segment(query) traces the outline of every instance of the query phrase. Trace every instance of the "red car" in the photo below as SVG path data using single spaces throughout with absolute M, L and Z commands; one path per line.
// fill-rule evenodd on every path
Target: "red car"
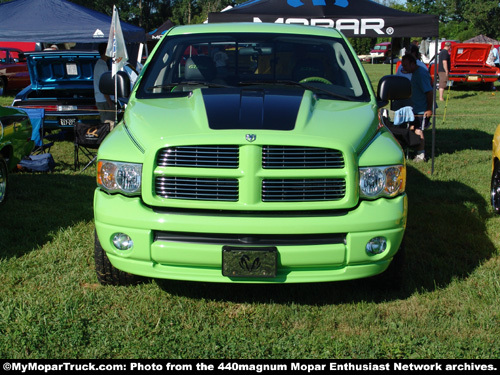
M 449 80 L 456 83 L 471 84 L 491 84 L 497 81 L 500 76 L 500 69 L 486 64 L 491 48 L 491 44 L 473 43 L 455 43 L 450 50 L 450 63 Z M 434 63 L 430 68 L 431 78 L 434 79 Z
M 19 49 L 6 47 L 0 47 L 0 97 L 7 91 L 19 91 L 30 84 L 30 77 L 25 57 L 23 51 Z
M 392 46 L 391 42 L 383 42 L 375 45 L 373 49 L 370 52 L 370 59 L 376 61 L 384 62 L 389 59 L 390 59 L 392 51 Z

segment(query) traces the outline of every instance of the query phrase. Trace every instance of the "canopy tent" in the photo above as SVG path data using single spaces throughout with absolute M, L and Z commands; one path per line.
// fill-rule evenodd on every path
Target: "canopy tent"
M 227 22 L 254 22 L 291 23 L 335 28 L 339 30 L 347 37 L 389 37 L 393 38 L 410 37 L 439 37 L 439 21 L 437 15 L 418 14 L 401 11 L 381 5 L 370 0 L 250 0 L 230 9 L 225 9 L 219 13 L 208 13 L 208 23 Z M 432 174 L 434 170 L 435 126 L 436 117 L 433 115 L 432 138 Z M 437 78 L 435 72 L 434 83 L 434 104 Z M 435 114 L 435 103 L 433 112 Z M 437 44 L 435 54 L 437 53 Z
M 464 41 L 464 43 L 482 43 L 498 45 L 500 44 L 500 41 L 493 39 L 487 36 L 481 34 L 475 37 L 468 40 Z
M 348 37 L 438 37 L 438 16 L 434 15 L 418 14 L 401 11 L 378 4 L 370 0 L 251 0 L 219 13 L 208 13 L 208 23 L 225 22 L 260 22 L 283 23 L 296 23 L 316 26 L 335 27 L 344 33 Z
M 111 24 L 111 17 L 107 15 L 64 0 L 13 0 L 13 1 L 0 4 L 1 23 L 0 30 L 0 40 L 9 41 L 61 43 L 71 42 L 88 44 L 99 43 L 107 43 Z M 127 43 L 140 43 L 145 41 L 145 31 L 141 28 L 121 21 L 124 38 Z
M 148 41 L 156 41 L 160 39 L 168 30 L 174 26 L 174 23 L 170 20 L 166 20 L 161 26 L 154 30 L 148 33 L 146 37 Z

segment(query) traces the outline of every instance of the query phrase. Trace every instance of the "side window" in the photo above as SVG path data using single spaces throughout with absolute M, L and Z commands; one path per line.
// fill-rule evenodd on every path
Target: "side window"
M 11 51 L 10 54 L 11 61 L 16 63 L 20 61 L 19 57 L 19 53 L 16 51 Z

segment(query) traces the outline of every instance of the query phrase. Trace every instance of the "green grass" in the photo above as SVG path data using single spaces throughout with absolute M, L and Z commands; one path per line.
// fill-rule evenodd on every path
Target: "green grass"
M 500 358 L 500 294 L 500 218 L 492 214 L 489 201 L 492 135 L 500 120 L 500 93 L 455 89 L 450 90 L 448 106 L 440 103 L 436 118 L 436 139 L 434 173 L 431 162 L 418 164 L 408 163 L 409 212 L 407 234 L 407 257 L 404 266 L 405 279 L 399 289 L 384 289 L 372 279 L 333 283 L 293 285 L 217 285 L 183 282 L 150 282 L 131 287 L 103 287 L 97 283 L 93 262 L 93 221 L 92 204 L 95 166 L 83 173 L 72 171 L 73 155 L 72 142 L 58 142 L 51 150 L 58 165 L 53 174 L 16 173 L 11 175 L 11 197 L 1 209 L 3 219 L 0 228 L 0 358 L 379 358 Z M 367 64 L 366 69 L 375 83 L 381 75 L 389 73 L 388 66 Z M 431 150 L 431 131 L 426 131 L 427 155 Z M 2 98 L 1 104 L 10 104 L 9 99 Z

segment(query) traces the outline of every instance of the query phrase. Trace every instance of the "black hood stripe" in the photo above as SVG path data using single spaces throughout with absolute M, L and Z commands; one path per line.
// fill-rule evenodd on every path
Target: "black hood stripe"
M 304 90 L 300 89 L 263 89 L 231 88 L 229 89 L 202 89 L 210 129 L 217 130 L 237 129 L 248 130 L 264 129 L 269 130 L 294 130 L 298 113 Z

